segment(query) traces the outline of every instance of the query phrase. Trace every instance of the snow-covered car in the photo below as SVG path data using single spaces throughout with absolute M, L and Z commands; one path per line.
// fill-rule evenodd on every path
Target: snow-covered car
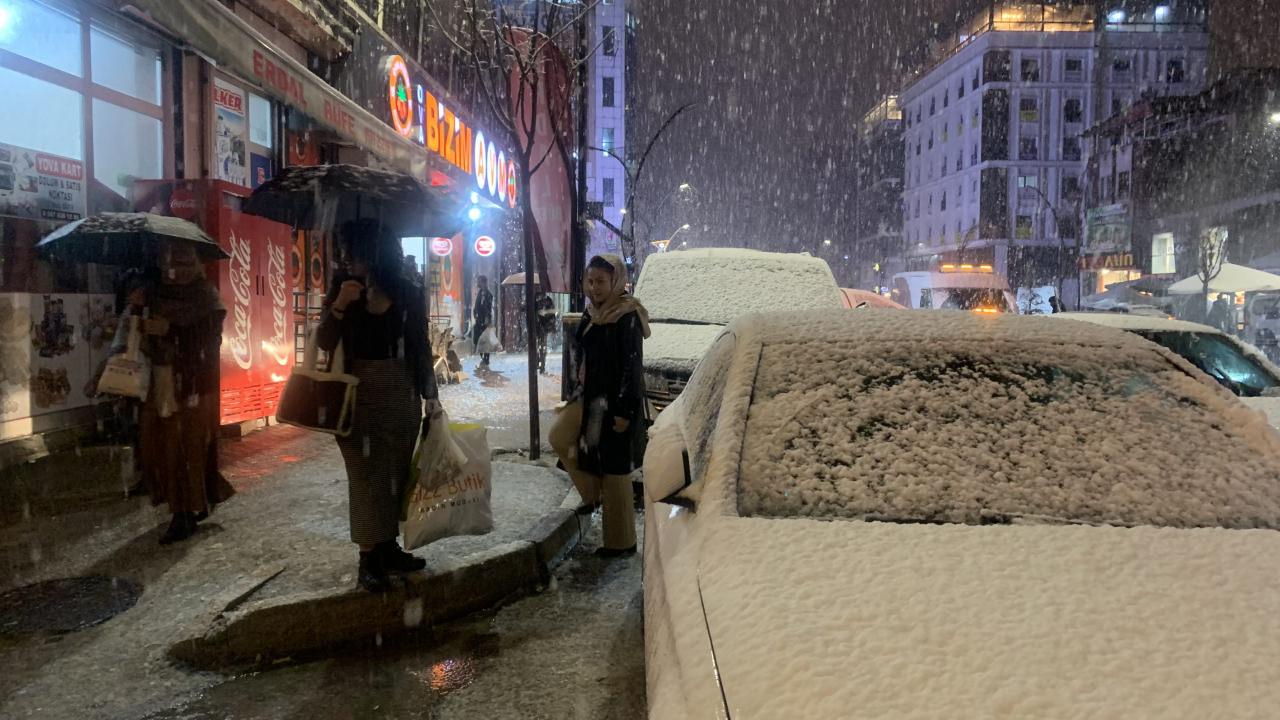
M 1213 327 L 1179 320 L 1117 313 L 1061 313 L 1052 317 L 1081 321 L 1129 331 L 1170 349 L 1216 380 L 1241 399 L 1243 403 L 1266 414 L 1271 424 L 1280 429 L 1280 370 L 1257 349 Z
M 651 335 L 644 347 L 647 395 L 659 410 L 678 396 L 701 357 L 725 324 L 743 314 L 784 310 L 830 311 L 844 308 L 843 296 L 826 261 L 804 254 L 771 253 L 741 249 L 711 248 L 653 254 L 646 259 L 634 292 L 650 313 Z
M 857 312 L 756 315 L 733 322 L 715 341 L 682 394 L 656 421 L 645 460 L 644 613 L 649 714 L 652 718 L 1023 717 L 1248 717 L 1280 702 L 1280 434 L 1175 353 L 1123 331 L 1038 317 L 867 309 Z

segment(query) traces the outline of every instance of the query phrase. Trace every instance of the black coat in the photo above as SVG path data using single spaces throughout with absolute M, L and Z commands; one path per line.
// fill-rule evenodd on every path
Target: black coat
M 582 386 L 583 417 L 579 463 L 582 470 L 597 475 L 629 475 L 642 461 L 647 430 L 647 420 L 643 363 L 643 334 L 637 313 L 628 313 L 612 324 L 593 326 L 589 322 L 589 310 L 584 316 L 576 334 L 577 357 L 581 359 L 584 371 Z M 629 424 L 628 430 L 620 434 L 614 430 L 615 418 L 627 419 Z

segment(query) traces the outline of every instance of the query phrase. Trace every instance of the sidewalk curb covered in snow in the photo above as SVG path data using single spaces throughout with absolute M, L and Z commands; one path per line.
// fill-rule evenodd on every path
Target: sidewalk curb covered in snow
M 405 635 L 494 606 L 506 598 L 536 590 L 548 581 L 552 569 L 572 550 L 587 530 L 590 519 L 580 517 L 573 511 L 581 500 L 572 489 L 559 508 L 543 516 L 524 538 L 475 553 L 459 565 L 439 572 L 410 574 L 400 586 L 384 594 L 374 594 L 355 588 L 334 592 L 304 593 L 230 604 L 196 622 L 185 639 L 170 646 L 169 657 L 201 669 L 218 670 L 263 665 L 332 650 L 371 644 L 398 635 Z M 246 589 L 226 593 L 243 601 Z

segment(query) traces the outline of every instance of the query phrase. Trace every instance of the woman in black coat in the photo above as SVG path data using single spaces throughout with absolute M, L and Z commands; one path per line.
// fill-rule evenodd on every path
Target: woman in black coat
M 360 547 L 358 584 L 375 593 L 389 588 L 388 574 L 421 571 L 426 561 L 402 550 L 395 540 L 399 532 L 400 500 L 409 478 L 412 459 L 426 401 L 428 415 L 439 411 L 431 348 L 427 339 L 425 300 L 422 287 L 405 275 L 400 241 L 375 222 L 359 221 L 344 225 L 340 247 L 345 271 L 332 284 L 316 339 L 321 350 L 343 352 L 346 372 L 359 378 L 351 434 L 337 439 L 348 474 L 350 537 Z
M 603 504 L 603 546 L 597 553 L 606 557 L 634 553 L 636 544 L 631 476 L 642 458 L 647 428 L 645 406 L 642 342 L 649 334 L 647 310 L 626 291 L 627 272 L 621 258 L 613 255 L 593 256 L 586 269 L 585 292 L 592 306 L 585 312 L 575 337 L 580 365 L 582 419 L 575 457 L 564 461 L 584 502 L 584 510 Z

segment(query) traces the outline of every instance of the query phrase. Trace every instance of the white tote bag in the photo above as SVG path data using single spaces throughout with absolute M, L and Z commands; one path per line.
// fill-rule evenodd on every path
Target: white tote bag
M 481 535 L 490 532 L 493 527 L 491 504 L 492 488 L 492 471 L 485 427 L 473 424 L 453 424 L 448 427 L 451 439 L 467 458 L 461 466 L 449 463 L 423 469 L 418 482 L 407 499 L 406 518 L 402 525 L 405 549 L 412 550 L 442 538 L 460 535 Z
M 475 352 L 484 354 L 491 353 L 499 353 L 503 352 L 503 348 L 497 336 L 496 329 L 492 327 L 488 327 L 481 335 Z
M 130 324 L 125 352 L 111 357 L 106 364 L 97 386 L 97 393 L 146 400 L 151 386 L 151 364 L 141 350 L 142 333 L 140 324 L 142 319 L 137 316 L 129 316 L 127 320 Z

